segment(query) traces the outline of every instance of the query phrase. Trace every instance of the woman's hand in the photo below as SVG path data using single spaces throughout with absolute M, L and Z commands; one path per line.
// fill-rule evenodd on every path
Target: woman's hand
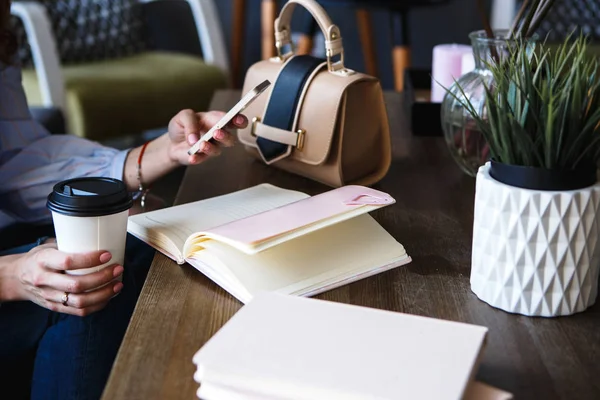
M 191 146 L 223 117 L 224 113 L 219 111 L 213 111 L 201 113 L 196 113 L 191 110 L 183 110 L 170 120 L 167 133 L 150 142 L 146 148 L 142 158 L 141 178 L 145 187 L 146 187 L 173 170 L 183 165 L 198 164 L 205 160 L 209 157 L 219 155 L 222 147 L 228 147 L 234 145 L 234 137 L 226 130 L 220 130 L 215 133 L 215 144 L 206 142 L 202 144 L 199 152 L 191 156 L 187 153 Z M 125 164 L 123 179 L 131 191 L 137 190 L 140 184 L 138 177 L 138 171 L 137 164 L 143 147 L 138 147 L 129 152 Z M 241 114 L 236 116 L 227 128 L 245 128 L 248 124 L 247 118 Z
M 198 141 L 200 137 L 204 134 L 222 118 L 226 114 L 219 111 L 215 111 L 195 113 L 191 110 L 184 110 L 177 114 L 169 123 L 169 136 L 171 144 L 169 153 L 172 160 L 184 165 L 193 164 L 197 164 L 205 160 L 207 157 L 220 155 L 221 147 L 231 147 L 234 143 L 234 139 L 231 133 L 226 130 L 220 130 L 216 131 L 214 137 L 217 144 L 206 142 L 202 144 L 198 153 L 191 156 L 187 153 L 190 147 Z M 232 121 L 228 128 L 245 128 L 248 123 L 247 118 L 239 113 Z
M 100 271 L 85 275 L 69 275 L 64 272 L 94 267 L 110 261 L 111 253 L 104 251 L 99 251 L 80 254 L 69 254 L 58 251 L 54 242 L 38 246 L 27 253 L 23 254 L 1 257 L 13 267 L 10 279 L 3 279 L 3 291 L 10 292 L 6 288 L 6 283 L 10 284 L 11 300 L 29 300 L 45 308 L 58 312 L 80 316 L 84 316 L 100 310 L 106 306 L 110 299 L 120 292 L 123 287 L 122 283 L 114 280 L 123 273 L 123 267 L 119 265 L 114 265 L 104 268 Z M 64 294 L 68 292 L 68 302 L 63 306 Z

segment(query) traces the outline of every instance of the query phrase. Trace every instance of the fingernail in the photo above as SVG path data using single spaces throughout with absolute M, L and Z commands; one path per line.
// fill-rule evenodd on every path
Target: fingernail
M 117 266 L 113 269 L 113 277 L 117 277 L 121 275 L 123 273 L 124 269 L 121 265 Z
M 199 138 L 197 134 L 192 134 L 188 135 L 188 140 L 189 144 L 195 144 L 199 139 Z
M 109 261 L 112 257 L 111 253 L 109 252 L 105 252 L 101 254 L 99 259 L 101 263 L 105 263 Z
M 224 134 L 223 131 L 219 130 L 220 131 L 217 131 L 215 135 L 216 139 L 219 139 L 220 140 L 224 138 Z
M 123 288 L 123 284 L 120 282 L 119 282 L 114 285 L 113 290 L 115 293 L 119 293 L 122 289 Z
M 244 123 L 244 119 L 241 115 L 237 115 L 235 118 L 235 124 L 240 125 Z

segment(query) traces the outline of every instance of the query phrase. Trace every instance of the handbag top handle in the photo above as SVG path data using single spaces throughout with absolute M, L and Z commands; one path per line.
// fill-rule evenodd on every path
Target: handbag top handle
M 355 72 L 344 67 L 344 52 L 341 34 L 339 28 L 333 24 L 325 10 L 314 0 L 289 0 L 284 6 L 274 24 L 275 42 L 279 59 L 285 60 L 292 54 L 293 50 L 286 54 L 282 54 L 282 48 L 287 45 L 292 46 L 290 22 L 296 4 L 303 6 L 312 16 L 317 22 L 325 38 L 325 44 L 328 68 L 329 72 L 335 73 L 344 76 L 352 75 Z M 339 55 L 339 61 L 335 62 L 332 59 Z

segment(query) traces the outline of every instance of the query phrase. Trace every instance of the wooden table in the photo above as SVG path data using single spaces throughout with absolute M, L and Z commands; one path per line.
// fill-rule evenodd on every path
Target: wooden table
M 414 261 L 407 265 L 317 296 L 323 299 L 482 325 L 489 327 L 489 339 L 476 379 L 514 393 L 516 399 L 600 399 L 600 308 L 598 304 L 581 314 L 554 319 L 532 318 L 509 314 L 493 308 L 476 298 L 469 285 L 474 189 L 474 179 L 463 174 L 454 163 L 441 138 L 414 137 L 410 134 L 399 94 L 389 93 L 386 97 L 393 136 L 393 164 L 389 173 L 376 187 L 394 196 L 398 204 L 374 212 L 373 216 L 399 241 L 404 244 Z M 240 303 L 189 265 L 179 266 L 161 254 L 157 254 L 117 358 L 104 394 L 104 399 L 194 399 L 198 384 L 193 380 L 194 366 L 191 361 L 193 354 L 241 307 Z M 223 155 L 200 166 L 188 168 L 175 202 L 180 204 L 227 193 L 264 182 L 316 194 L 329 188 L 305 179 L 285 173 L 251 160 L 240 146 L 225 150 Z M 239 97 L 239 92 L 218 92 L 213 101 L 212 109 L 228 109 Z

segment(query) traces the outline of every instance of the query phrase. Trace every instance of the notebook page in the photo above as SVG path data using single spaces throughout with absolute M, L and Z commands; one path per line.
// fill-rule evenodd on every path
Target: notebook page
M 219 261 L 215 262 L 207 257 L 201 261 L 193 258 L 190 258 L 186 260 L 192 266 L 200 271 L 207 277 L 223 289 L 234 296 L 240 301 L 243 302 L 250 297 L 238 280 L 227 268 L 213 268 L 214 265 L 219 265 Z M 206 264 L 210 261 L 210 265 Z
M 221 242 L 210 240 L 203 243 L 209 255 L 205 263 L 215 269 L 227 268 L 234 274 L 247 291 L 252 295 L 261 291 L 277 291 L 287 288 L 291 291 L 300 290 L 299 286 L 310 287 L 317 283 L 331 280 L 333 276 L 343 276 L 348 272 L 376 268 L 406 256 L 405 248 L 399 243 L 368 214 L 363 215 L 334 225 L 271 248 L 254 255 L 243 253 Z M 195 257 L 200 260 L 204 260 L 203 255 L 204 251 L 200 251 Z M 215 265 L 215 258 L 221 265 Z
M 201 241 L 210 238 L 221 241 L 249 254 L 255 254 L 271 247 L 323 228 L 395 203 L 395 201 L 389 194 L 366 187 L 355 185 L 348 185 L 328 191 L 288 205 L 223 225 L 202 233 L 197 243 L 201 245 Z
M 196 232 L 208 229 L 294 202 L 309 197 L 306 193 L 284 189 L 268 184 L 262 184 L 246 189 L 208 199 L 136 215 L 130 217 L 128 230 L 133 228 L 140 236 L 142 231 L 156 231 L 162 233 L 171 240 L 176 247 L 182 251 L 185 242 L 189 236 Z

